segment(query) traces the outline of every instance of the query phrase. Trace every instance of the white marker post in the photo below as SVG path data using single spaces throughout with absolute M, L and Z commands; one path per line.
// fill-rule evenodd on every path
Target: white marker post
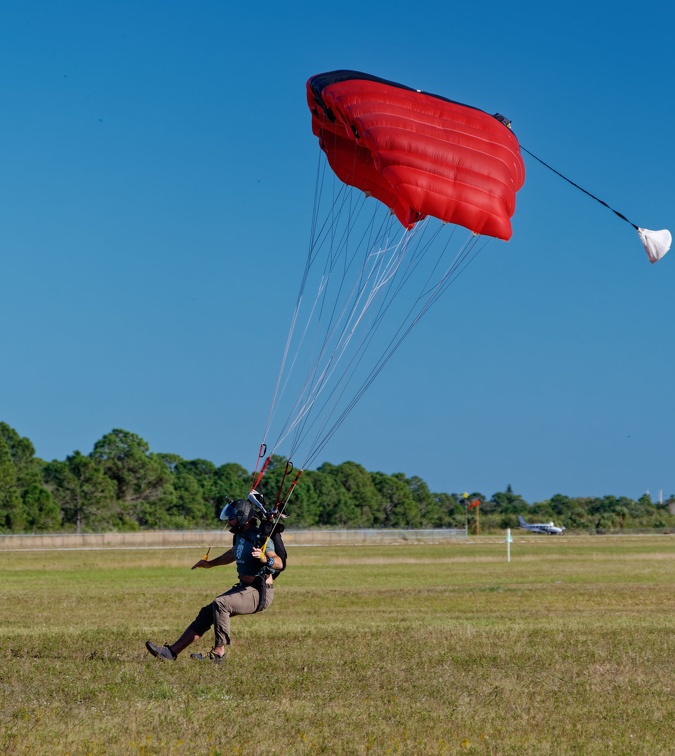
M 510 528 L 507 528 L 506 534 L 507 552 L 507 561 L 509 562 L 511 561 L 510 556 L 510 546 L 513 540 L 511 534 Z

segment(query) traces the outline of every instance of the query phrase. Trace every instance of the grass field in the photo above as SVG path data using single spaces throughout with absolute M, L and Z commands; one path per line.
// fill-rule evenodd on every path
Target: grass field
M 188 550 L 86 551 L 0 553 L 0 753 L 7 754 L 416 754 L 475 753 L 504 754 L 675 754 L 675 536 L 554 538 L 522 536 L 513 544 L 511 563 L 498 539 L 437 545 L 292 549 L 288 570 L 278 581 L 274 606 L 260 615 L 233 618 L 234 643 L 224 665 L 203 664 L 182 656 L 174 664 L 149 657 L 143 643 L 149 638 L 161 643 L 174 640 L 203 605 L 234 582 L 232 567 L 192 572 L 189 568 L 202 554 Z M 209 649 L 212 638 L 204 638 L 196 650 Z

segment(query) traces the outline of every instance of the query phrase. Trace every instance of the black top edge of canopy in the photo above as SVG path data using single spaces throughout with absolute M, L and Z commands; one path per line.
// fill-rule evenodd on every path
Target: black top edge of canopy
M 437 99 L 477 110 L 481 109 L 456 101 L 449 98 L 420 90 L 376 76 L 353 70 L 342 69 L 315 75 L 309 79 L 309 84 L 315 96 L 321 100 L 321 93 L 325 87 L 348 80 L 364 80 L 379 83 L 422 94 L 433 97 Z
M 482 109 L 439 95 L 427 92 L 379 77 L 361 72 L 347 69 L 341 69 L 334 71 L 318 74 L 310 78 L 309 85 L 318 104 L 327 112 L 321 94 L 324 88 L 333 84 L 349 80 L 365 80 L 383 84 L 436 98 L 440 100 L 485 113 Z M 510 129 L 510 121 L 498 113 L 491 116 Z

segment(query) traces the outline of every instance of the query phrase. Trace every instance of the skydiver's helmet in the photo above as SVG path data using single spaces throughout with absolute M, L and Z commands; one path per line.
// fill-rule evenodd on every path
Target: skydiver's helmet
M 230 532 L 235 533 L 241 532 L 249 521 L 255 515 L 252 504 L 246 499 L 238 499 L 225 506 L 220 515 L 220 520 L 235 521 L 237 522 L 231 527 Z

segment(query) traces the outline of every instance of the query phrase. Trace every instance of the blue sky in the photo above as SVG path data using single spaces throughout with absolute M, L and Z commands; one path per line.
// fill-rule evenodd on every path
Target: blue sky
M 318 147 L 310 129 L 304 86 L 310 75 L 339 68 L 360 70 L 509 116 L 522 145 L 647 229 L 675 228 L 675 188 L 672 182 L 675 62 L 670 35 L 675 13 L 666 3 L 633 3 L 571 2 L 563 6 L 493 2 L 479 4 L 366 2 L 353 9 L 300 2 L 282 5 L 217 2 L 28 2 L 4 2 L 0 11 L 0 56 L 3 138 L 0 190 L 2 289 L 0 300 L 0 418 L 33 441 L 38 457 L 60 460 L 77 449 L 86 453 L 111 428 L 124 428 L 145 438 L 153 450 L 254 467 L 307 248 Z M 675 494 L 675 405 L 670 384 L 675 373 L 673 297 L 675 257 L 650 266 L 633 228 L 525 156 L 527 180 L 518 197 L 513 239 L 490 245 L 410 337 L 317 461 L 355 460 L 371 470 L 422 476 L 434 491 L 479 491 L 488 496 L 510 485 L 532 503 L 560 492 L 572 496 Z

